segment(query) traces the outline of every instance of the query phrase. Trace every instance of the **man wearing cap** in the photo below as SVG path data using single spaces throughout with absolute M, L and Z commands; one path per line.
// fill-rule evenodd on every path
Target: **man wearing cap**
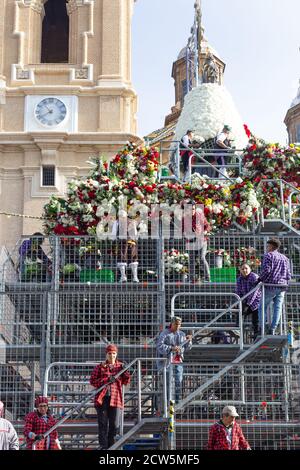
M 229 139 L 229 135 L 231 131 L 231 127 L 227 125 L 224 125 L 222 132 L 221 132 L 216 136 L 215 141 L 216 149 L 225 151 L 223 155 L 220 151 L 218 158 L 217 156 L 216 160 L 214 164 L 221 165 L 220 172 L 223 174 L 219 173 L 215 176 L 219 176 L 222 177 L 222 174 L 227 175 L 227 171 L 225 165 L 225 156 L 227 151 L 231 149 L 231 144 Z
M 122 390 L 122 386 L 130 383 L 130 373 L 126 371 L 117 378 L 114 377 L 121 372 L 125 365 L 117 360 L 118 349 L 116 345 L 111 344 L 106 347 L 106 360 L 95 367 L 91 375 L 90 384 L 97 389 L 103 387 L 100 392 L 95 395 L 94 403 L 97 413 L 98 419 L 99 445 L 102 450 L 107 449 L 114 444 L 115 437 L 118 432 L 120 417 L 120 411 L 124 406 Z
M 25 419 L 24 434 L 27 444 L 27 449 L 32 451 L 34 443 L 38 450 L 61 450 L 57 431 L 55 430 L 48 436 L 44 440 L 43 435 L 55 425 L 57 420 L 50 414 L 48 398 L 43 396 L 38 396 L 35 400 L 35 406 L 36 410 L 26 415 Z
M 4 415 L 4 405 L 2 401 L 0 401 L 0 451 L 3 450 L 19 450 L 19 442 L 17 434 L 12 424 L 7 420 L 1 417 Z
M 218 422 L 211 427 L 209 435 L 208 450 L 251 450 L 250 446 L 244 436 L 241 428 L 237 422 L 236 423 L 236 418 L 239 416 L 235 407 L 233 406 L 225 406 L 222 411 L 222 417 L 219 422 Z
M 184 353 L 192 348 L 192 336 L 190 335 L 186 336 L 184 332 L 180 330 L 182 325 L 182 319 L 179 317 L 173 317 L 169 326 L 164 330 L 160 334 L 157 341 L 157 355 L 161 358 L 167 358 L 167 382 L 169 385 L 170 375 L 170 366 L 172 363 L 172 374 L 175 380 L 175 402 L 178 403 L 181 399 L 182 393 L 183 371 L 183 365 Z M 164 361 L 158 361 L 158 370 L 162 371 L 165 363 Z M 170 388 L 168 385 L 168 402 L 170 399 Z

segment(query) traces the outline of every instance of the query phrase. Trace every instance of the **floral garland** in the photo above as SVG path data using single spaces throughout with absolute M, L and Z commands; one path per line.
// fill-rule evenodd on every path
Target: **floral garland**
M 123 209 L 127 211 L 145 213 L 150 212 L 151 204 L 158 204 L 170 206 L 175 204 L 179 205 L 192 202 L 203 205 L 205 215 L 210 227 L 207 233 L 213 233 L 231 226 L 233 222 L 246 226 L 260 207 L 252 182 L 238 178 L 235 183 L 227 182 L 214 182 L 195 174 L 190 184 L 171 183 L 165 182 L 157 183 L 158 157 L 158 150 L 147 147 L 137 147 L 129 143 L 123 151 L 118 153 L 110 165 L 100 158 L 91 160 L 92 168 L 89 176 L 85 179 L 69 182 L 66 200 L 56 196 L 52 196 L 48 204 L 44 206 L 45 230 L 48 234 L 79 236 L 79 235 L 96 235 L 96 231 L 103 233 L 109 229 L 111 223 L 109 219 L 114 212 L 117 217 L 118 210 Z M 123 207 L 126 201 L 127 207 Z

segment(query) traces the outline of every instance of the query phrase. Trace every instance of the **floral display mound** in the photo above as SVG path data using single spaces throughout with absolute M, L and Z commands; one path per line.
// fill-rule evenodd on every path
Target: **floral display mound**
M 204 206 L 205 215 L 210 225 L 209 233 L 214 233 L 223 229 L 228 229 L 234 222 L 246 227 L 259 208 L 259 204 L 254 187 L 250 180 L 243 181 L 240 177 L 236 181 L 216 182 L 210 181 L 197 174 L 193 175 L 191 183 L 184 184 L 165 182 L 158 183 L 157 179 L 159 154 L 155 148 L 145 147 L 137 147 L 132 144 L 127 144 L 123 150 L 117 154 L 109 164 L 101 158 L 91 159 L 92 168 L 88 177 L 84 179 L 73 180 L 69 183 L 66 198 L 52 196 L 48 204 L 44 206 L 45 232 L 49 234 L 78 236 L 83 235 L 89 235 L 94 236 L 108 213 L 124 208 L 124 201 L 127 201 L 127 210 L 144 211 L 149 211 L 152 204 L 170 205 L 179 204 L 187 204 L 193 201 Z
M 289 197 L 293 191 L 293 187 L 300 189 L 300 147 L 292 144 L 287 147 L 280 146 L 279 144 L 272 144 L 262 142 L 258 143 L 254 143 L 245 150 L 243 157 L 243 165 L 245 177 L 250 179 L 257 189 L 257 196 L 262 207 L 265 218 L 282 218 L 281 207 L 282 207 L 281 198 L 283 199 L 285 209 L 288 209 L 288 201 Z M 290 184 L 283 184 L 282 189 L 282 194 L 279 180 Z
M 287 147 L 283 147 L 278 144 L 271 144 L 265 143 L 257 145 L 255 142 L 245 150 L 243 157 L 244 174 L 256 184 L 260 183 L 264 179 L 282 179 L 287 182 L 291 183 L 297 187 L 300 186 L 300 148 L 292 144 Z

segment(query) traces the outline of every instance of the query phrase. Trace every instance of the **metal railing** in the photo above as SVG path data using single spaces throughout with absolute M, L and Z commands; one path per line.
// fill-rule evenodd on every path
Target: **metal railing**
M 232 405 L 237 408 L 240 424 L 253 449 L 264 449 L 297 448 L 297 436 L 300 430 L 300 398 L 299 365 L 271 363 L 266 364 L 248 363 L 238 364 L 228 369 L 228 364 L 196 364 L 185 363 L 183 367 L 183 399 L 199 389 L 199 394 L 176 414 L 176 449 L 205 449 L 208 441 L 208 428 L 221 418 L 223 406 Z M 220 373 L 227 368 L 226 374 Z
M 68 243 L 56 237 L 44 240 L 45 251 L 51 260 L 52 269 L 50 282 L 45 281 L 38 271 L 28 270 L 26 281 L 18 276 L 19 246 L 6 257 L 2 266 L 2 283 L 0 299 L 0 370 L 1 398 L 15 422 L 19 423 L 34 406 L 34 396 L 43 390 L 45 370 L 49 364 L 56 362 L 93 362 L 103 355 L 108 342 L 117 342 L 121 357 L 129 362 L 137 357 L 144 361 L 155 357 L 155 338 L 168 322 L 171 314 L 182 313 L 184 320 L 183 328 L 194 330 L 196 343 L 206 327 L 212 331 L 224 329 L 243 331 L 230 360 L 238 354 L 242 343 L 246 353 L 251 341 L 245 340 L 245 328 L 249 326 L 243 319 L 238 328 L 232 320 L 232 315 L 240 314 L 241 300 L 231 301 L 237 274 L 237 268 L 242 262 L 249 261 L 254 271 L 259 271 L 260 259 L 266 249 L 267 236 L 234 233 L 229 231 L 210 237 L 207 258 L 212 282 L 198 283 L 193 281 L 194 275 L 202 276 L 203 260 L 200 255 L 192 270 L 187 257 L 187 265 L 182 265 L 179 272 L 175 269 L 164 272 L 164 250 L 176 249 L 180 252 L 186 253 L 185 240 L 144 240 L 140 245 L 139 285 L 129 281 L 120 284 L 116 256 L 112 251 L 110 242 L 102 245 L 102 268 L 112 268 L 116 282 L 107 282 L 107 279 L 80 277 L 71 270 L 61 271 L 68 264 L 66 256 L 73 261 L 79 252 L 82 267 L 89 265 L 96 277 L 99 252 L 91 246 L 89 238 L 74 239 Z M 299 305 L 300 258 L 299 235 L 288 235 L 282 238 L 282 251 L 291 261 L 293 279 L 287 292 L 281 332 L 286 334 L 286 323 L 292 320 L 296 329 L 300 326 Z M 142 361 L 141 370 L 144 381 L 142 395 L 142 416 L 154 416 L 156 390 L 151 389 L 153 381 L 158 387 L 158 380 L 154 367 L 145 375 Z M 128 397 L 128 417 L 130 411 L 135 418 L 139 415 L 138 395 L 135 388 Z M 222 269 L 216 268 L 216 254 L 220 249 L 230 254 L 230 265 L 226 266 L 224 253 Z M 195 344 L 188 359 L 191 364 L 204 356 L 197 356 L 200 348 Z M 78 391 L 76 400 L 70 390 L 63 413 L 67 408 L 68 403 L 76 403 L 78 398 L 84 398 Z M 223 354 L 226 346 L 219 349 L 217 360 L 226 360 Z M 210 344 L 207 345 L 207 358 L 211 360 Z M 172 311 L 172 298 L 178 294 L 176 302 Z M 139 375 L 136 367 L 135 380 Z
M 244 322 L 242 310 L 242 303 L 256 292 L 261 290 L 261 300 L 260 309 L 261 313 L 260 328 L 261 336 L 265 337 L 265 326 L 267 318 L 265 318 L 265 289 L 287 289 L 288 285 L 268 284 L 260 283 L 249 291 L 246 295 L 241 298 L 236 294 L 232 293 L 231 297 L 238 299 L 226 309 L 213 309 L 201 308 L 201 297 L 222 297 L 224 300 L 224 293 L 212 292 L 190 292 L 178 293 L 173 296 L 171 300 L 171 317 L 189 314 L 201 316 L 202 312 L 209 317 L 213 317 L 209 322 L 201 321 L 203 322 L 195 321 L 191 325 L 184 317 L 185 324 L 183 329 L 190 330 L 192 326 L 193 336 L 201 335 L 201 333 L 208 330 L 214 331 L 226 331 L 239 330 L 239 340 L 240 350 L 244 349 L 243 329 Z M 176 308 L 175 304 L 176 300 L 181 297 L 188 298 L 198 298 L 198 307 L 192 308 L 181 307 Z M 287 322 L 285 310 L 284 308 L 280 317 L 279 329 L 280 327 L 280 334 L 287 334 Z M 224 320 L 221 324 L 217 324 L 220 319 Z M 238 322 L 233 317 L 237 317 Z
M 56 408 L 61 417 L 56 424 L 48 431 L 43 435 L 46 437 L 72 417 L 76 420 L 82 418 L 82 412 L 86 415 L 88 408 L 94 407 L 92 399 L 107 386 L 104 385 L 92 392 L 90 391 L 91 387 L 87 378 L 91 375 L 88 369 L 96 367 L 97 363 L 81 363 L 59 362 L 48 365 L 46 371 L 44 392 L 45 396 L 53 396 L 57 397 L 61 396 L 63 400 L 51 401 L 51 407 Z M 114 378 L 116 379 L 125 372 L 130 370 L 131 376 L 129 387 L 123 387 L 124 408 L 121 417 L 121 437 L 124 433 L 124 422 L 128 416 L 135 422 L 132 426 L 141 423 L 143 418 L 148 415 L 147 409 L 149 406 L 149 400 L 153 404 L 159 404 L 162 418 L 167 418 L 167 393 L 166 366 L 167 360 L 162 359 L 162 367 L 160 373 L 161 381 L 159 381 L 159 387 L 155 386 L 154 378 L 157 374 L 156 364 L 158 358 L 139 358 L 126 365 Z M 150 386 L 151 390 L 149 390 L 149 382 L 145 381 L 145 378 L 151 376 Z M 150 412 L 150 417 L 154 414 Z M 149 363 L 151 366 L 149 370 Z
M 225 149 L 197 149 L 185 146 L 181 141 L 160 141 L 160 167 L 164 167 L 163 156 L 167 153 L 169 157 L 170 164 L 173 170 L 175 179 L 182 180 L 180 168 L 181 164 L 181 158 L 180 153 L 185 150 L 192 153 L 189 160 L 188 171 L 184 179 L 189 182 L 193 173 L 198 169 L 200 174 L 206 174 L 211 178 L 223 178 L 229 181 L 235 181 L 231 177 L 226 174 L 227 170 L 237 170 L 234 178 L 242 174 L 242 154 L 244 150 L 234 149 L 227 150 Z M 231 162 L 225 161 L 225 165 L 217 163 L 217 161 L 220 157 L 234 159 L 237 161 Z M 159 179 L 163 178 L 162 174 L 160 169 Z M 225 173 L 221 171 L 222 168 L 226 169 Z M 213 163 L 209 162 L 213 159 Z
M 282 226 L 300 236 L 299 225 L 296 219 L 296 226 L 294 223 L 294 219 L 293 215 L 295 211 L 293 203 L 293 197 L 300 195 L 300 191 L 293 185 L 283 180 L 267 179 L 262 179 L 258 185 L 257 190 L 260 194 L 259 198 L 263 199 L 265 193 L 268 197 L 272 192 L 273 204 L 273 208 L 266 210 L 262 201 L 262 206 L 260 210 L 257 214 L 258 216 L 258 220 L 263 228 L 266 224 L 271 225 L 270 231 L 283 231 Z

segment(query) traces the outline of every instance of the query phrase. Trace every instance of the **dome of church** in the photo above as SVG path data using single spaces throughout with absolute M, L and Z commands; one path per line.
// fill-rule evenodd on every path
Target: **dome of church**
M 201 42 L 201 52 L 206 54 L 211 53 L 215 56 L 215 57 L 220 58 L 220 56 L 216 50 L 210 45 L 205 37 L 204 36 Z M 187 47 L 184 47 L 180 52 L 177 58 L 178 61 L 186 56 L 186 51 Z
M 180 140 L 189 128 L 194 130 L 194 137 L 204 141 L 215 137 L 223 128 L 225 124 L 229 125 L 232 129 L 230 139 L 234 140 L 233 145 L 238 149 L 244 148 L 248 142 L 244 129 L 242 120 L 239 114 L 231 95 L 225 87 L 215 83 L 205 83 L 195 88 L 186 95 L 182 112 L 177 124 L 175 140 Z
M 299 103 L 300 105 L 300 85 L 299 87 L 298 92 L 296 97 L 291 104 L 290 108 L 292 108 L 298 105 Z M 300 81 L 299 82 L 300 84 Z

